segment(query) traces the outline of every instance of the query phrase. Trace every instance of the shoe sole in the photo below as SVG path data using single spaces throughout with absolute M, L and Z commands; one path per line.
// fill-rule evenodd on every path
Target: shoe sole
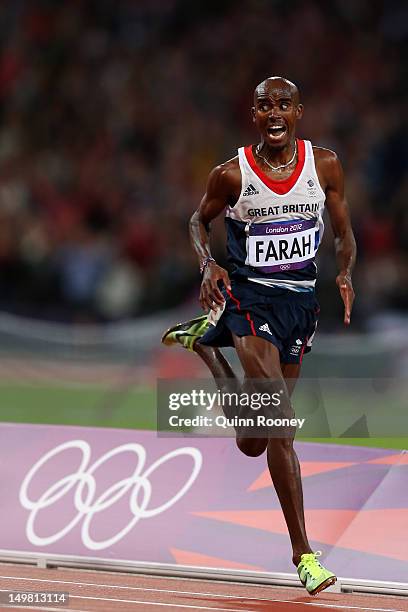
M 331 586 L 335 584 L 337 580 L 337 576 L 332 576 L 320 584 L 314 591 L 310 592 L 309 591 L 309 595 L 314 596 L 318 594 L 322 591 Z
M 167 329 L 165 333 L 163 335 L 160 342 L 167 346 L 171 346 L 175 344 L 179 344 L 178 340 L 168 339 L 169 335 L 174 332 L 178 331 L 181 327 L 185 325 L 187 323 L 179 323 Z M 191 320 L 190 323 L 192 325 L 197 322 L 203 319 L 203 316 L 201 316 Z M 187 330 L 186 333 L 188 333 Z

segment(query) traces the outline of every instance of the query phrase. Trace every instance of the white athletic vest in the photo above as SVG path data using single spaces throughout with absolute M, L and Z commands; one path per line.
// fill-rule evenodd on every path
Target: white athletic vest
M 298 150 L 298 162 L 292 175 L 286 181 L 273 181 L 256 165 L 251 146 L 238 149 L 242 183 L 241 191 L 237 204 L 226 208 L 227 246 L 229 260 L 233 265 L 232 277 L 244 277 L 248 280 L 272 287 L 301 291 L 313 290 L 316 282 L 316 271 L 315 256 L 323 235 L 324 227 L 322 216 L 324 210 L 325 194 L 319 183 L 316 170 L 312 146 L 310 141 L 297 140 Z

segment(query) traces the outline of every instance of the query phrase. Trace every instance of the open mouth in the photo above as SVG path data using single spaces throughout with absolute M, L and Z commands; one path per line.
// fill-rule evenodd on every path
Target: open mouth
M 282 125 L 279 125 L 275 126 L 271 126 L 267 128 L 267 131 L 268 135 L 274 138 L 279 138 L 283 136 L 286 132 L 287 131 L 286 126 Z

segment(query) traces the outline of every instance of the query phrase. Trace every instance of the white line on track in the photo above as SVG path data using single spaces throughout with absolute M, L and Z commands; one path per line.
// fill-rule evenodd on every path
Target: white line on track
M 45 582 L 80 586 L 101 587 L 109 589 L 140 591 L 162 593 L 209 597 L 229 599 L 240 599 L 258 601 L 270 601 L 269 598 L 243 596 L 241 595 L 231 595 L 205 592 L 185 591 L 173 589 L 162 589 L 151 587 L 139 587 L 123 585 L 114 585 L 102 583 L 81 582 L 61 580 L 52 580 L 32 578 L 23 577 L 23 578 L 8 576 L 0 576 L 0 579 L 5 578 L 15 580 L 21 580 Z M 240 586 L 246 586 L 241 583 L 233 583 Z M 256 587 L 259 585 L 250 585 Z M 218 586 L 221 583 L 217 582 Z M 260 586 L 265 587 L 265 585 Z
M 126 590 L 158 593 L 165 594 L 172 594 L 209 597 L 217 599 L 241 599 L 247 601 L 271 601 L 270 598 L 260 597 L 254 597 L 239 595 L 231 595 L 205 592 L 187 591 L 172 589 L 162 589 L 150 587 L 140 587 L 121 585 L 102 584 L 98 583 L 57 580 L 49 580 L 45 579 L 10 577 L 0 576 L 0 578 L 6 578 L 14 580 L 21 580 L 45 582 L 77 586 L 102 587 L 107 589 Z M 241 583 L 233 583 L 239 586 L 245 586 Z M 218 586 L 221 583 L 217 582 Z M 252 585 L 256 587 L 259 585 Z
M 308 605 L 314 607 L 323 607 L 335 609 L 356 610 L 361 610 L 365 612 L 407 612 L 393 608 L 378 608 L 344 605 L 332 603 L 302 602 L 287 600 L 256 597 L 248 597 L 237 595 L 230 595 L 211 593 L 186 591 L 136 587 L 120 585 L 109 585 L 105 584 L 59 580 L 9 576 L 0 575 L 0 579 L 19 580 L 63 584 L 69 584 L 79 586 L 89 586 L 116 589 L 124 589 L 151 592 L 156 592 L 174 594 L 220 598 L 229 599 L 242 599 L 248 601 L 266 601 L 272 603 L 289 603 L 295 605 Z M 241 610 L 235 611 L 230 608 L 227 609 L 221 608 L 193 606 L 185 604 L 173 604 L 154 602 L 109 598 L 89 597 L 69 594 L 71 598 L 86 599 L 132 603 L 143 603 L 146 605 L 154 605 L 169 606 L 207 610 L 228 610 L 231 612 L 242 612 Z M 249 609 L 245 612 L 251 612 Z
M 255 609 L 247 609 L 243 611 L 242 608 L 238 609 L 227 608 L 211 607 L 184 604 L 172 603 L 158 602 L 142 600 L 129 600 L 113 598 L 105 598 L 78 596 L 70 596 L 81 599 L 96 600 L 119 603 L 121 602 L 126 603 L 138 604 L 142 604 L 145 606 L 155 606 L 170 607 L 173 609 L 181 608 L 185 609 L 204 610 L 212 610 L 220 612 L 257 612 Z

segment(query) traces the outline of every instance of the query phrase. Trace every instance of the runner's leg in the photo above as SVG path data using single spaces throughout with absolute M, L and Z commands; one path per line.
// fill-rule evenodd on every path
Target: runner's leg
M 269 471 L 283 511 L 292 544 L 293 554 L 293 561 L 296 566 L 299 562 L 301 554 L 312 552 L 307 537 L 305 527 L 302 486 L 299 462 L 293 446 L 293 437 L 275 438 L 271 437 L 267 443 L 267 456 Z M 240 337 L 234 336 L 234 343 L 247 379 L 263 379 L 270 384 L 271 394 L 280 390 L 284 391 L 281 405 L 285 416 L 293 413 L 290 401 L 290 395 L 283 374 L 280 362 L 278 349 L 271 343 L 259 337 L 251 336 Z M 284 369 L 289 381 L 289 387 L 293 390 L 295 381 L 300 369 L 288 364 Z M 247 454 L 251 454 L 251 449 L 257 441 L 246 439 L 236 439 L 240 449 Z

